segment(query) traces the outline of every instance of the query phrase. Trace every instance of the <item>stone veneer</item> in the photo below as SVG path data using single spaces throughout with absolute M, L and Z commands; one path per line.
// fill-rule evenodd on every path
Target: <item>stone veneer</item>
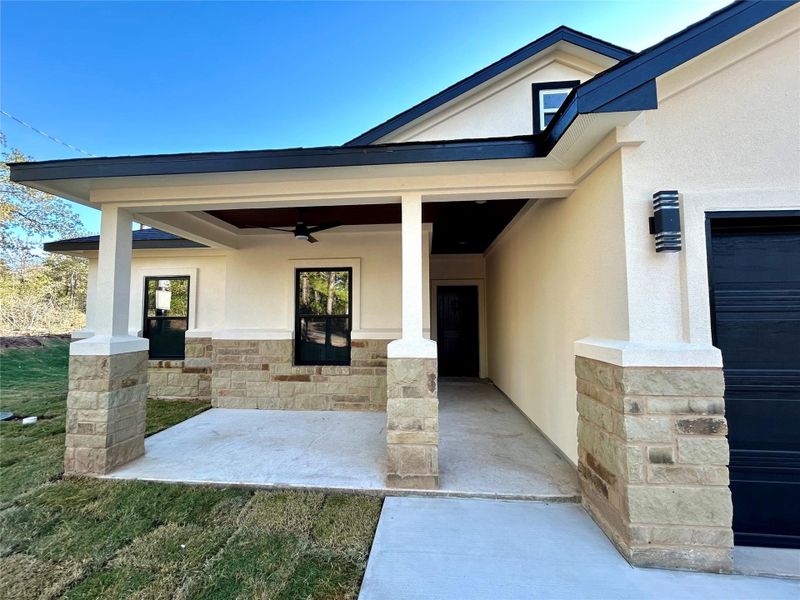
M 211 400 L 211 394 L 212 338 L 193 338 L 187 337 L 185 341 L 185 360 L 150 360 L 148 364 L 149 384 L 149 398 L 171 400 L 176 399 Z
M 351 366 L 293 366 L 293 340 L 228 340 L 214 339 L 212 345 L 211 394 L 212 406 L 226 408 L 290 409 L 297 410 L 383 410 L 386 405 L 386 348 L 389 340 L 352 340 L 351 345 Z
M 69 365 L 69 390 L 67 399 L 65 473 L 101 475 L 143 454 L 147 390 L 147 351 L 140 351 L 105 356 L 71 355 Z
M 433 358 L 390 358 L 387 364 L 387 485 L 391 487 L 422 489 L 437 489 L 439 480 L 438 449 L 438 409 L 437 360 Z
M 588 358 L 576 357 L 579 455 L 578 467 L 584 505 L 632 565 L 723 572 L 732 569 L 732 506 L 729 488 L 727 426 L 724 416 L 724 381 L 720 368 L 684 368 L 620 367 Z

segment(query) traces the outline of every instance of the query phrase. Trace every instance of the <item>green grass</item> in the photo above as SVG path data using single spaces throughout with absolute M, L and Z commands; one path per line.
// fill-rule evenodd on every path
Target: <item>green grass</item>
M 377 498 L 292 492 L 255 492 L 245 489 L 109 481 L 62 477 L 68 344 L 57 339 L 44 347 L 7 350 L 0 352 L 0 409 L 46 418 L 35 425 L 23 426 L 18 422 L 0 422 L 0 598 L 104 598 L 274 598 L 356 598 L 382 504 Z M 147 433 L 159 431 L 204 410 L 206 405 L 194 402 L 148 401 Z

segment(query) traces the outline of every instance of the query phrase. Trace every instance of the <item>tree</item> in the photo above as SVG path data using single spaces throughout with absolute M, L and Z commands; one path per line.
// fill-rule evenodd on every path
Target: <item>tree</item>
M 84 322 L 88 267 L 85 259 L 54 254 L 46 255 L 40 251 L 43 240 L 53 237 L 74 237 L 84 233 L 80 219 L 65 200 L 11 182 L 8 163 L 30 159 L 18 150 L 7 148 L 4 136 L 0 133 L 4 161 L 0 170 L 0 335 L 65 333 L 81 328 Z
M 34 262 L 43 241 L 50 237 L 73 237 L 79 235 L 84 231 L 79 217 L 66 201 L 46 193 L 11 182 L 9 163 L 32 160 L 19 150 L 7 147 L 5 137 L 0 131 L 0 142 L 3 152 L 3 161 L 0 173 L 0 257 L 11 267 L 19 266 L 24 267 L 27 263 Z

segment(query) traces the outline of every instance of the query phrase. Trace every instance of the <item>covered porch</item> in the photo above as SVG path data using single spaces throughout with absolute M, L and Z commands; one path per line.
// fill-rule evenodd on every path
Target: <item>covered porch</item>
M 367 179 L 360 165 L 306 175 L 277 169 L 230 173 L 220 186 L 206 176 L 117 177 L 113 197 L 89 185 L 90 202 L 101 206 L 102 218 L 86 337 L 72 344 L 66 473 L 106 475 L 133 461 L 143 465 L 158 448 L 155 439 L 145 447 L 143 436 L 144 399 L 156 387 L 203 390 L 215 409 L 291 411 L 280 415 L 254 413 L 253 421 L 291 419 L 293 411 L 361 411 L 381 414 L 319 416 L 325 428 L 356 427 L 355 455 L 376 452 L 370 463 L 376 483 L 352 488 L 438 490 L 476 487 L 458 476 L 446 487 L 439 481 L 446 469 L 464 467 L 457 452 L 448 468 L 440 455 L 439 397 L 436 382 L 439 374 L 488 376 L 484 288 L 468 278 L 431 277 L 431 255 L 468 254 L 479 257 L 523 208 L 540 200 L 567 197 L 575 187 L 566 173 L 550 170 L 555 164 L 530 161 L 531 171 L 506 158 L 481 162 L 477 174 L 460 161 L 413 166 L 383 165 L 370 167 Z M 466 326 L 472 333 L 469 374 L 439 371 L 434 289 L 468 286 L 478 301 Z M 131 223 L 143 222 L 193 243 L 169 254 L 133 252 Z M 183 327 L 185 355 L 154 362 L 152 330 L 175 316 Z M 288 455 L 292 441 L 276 437 L 234 460 L 246 472 L 253 457 L 274 452 L 277 457 Z M 326 302 L 312 304 L 305 299 L 304 276 L 331 275 Z M 554 491 L 486 485 L 475 492 L 514 496 L 552 495 Z M 185 290 L 179 312 L 159 306 L 159 292 Z M 306 461 L 320 472 L 336 472 L 306 439 Z M 233 422 L 220 443 L 234 446 L 241 440 Z M 214 464 L 213 452 L 182 453 Z M 307 432 L 311 419 L 299 415 L 298 431 Z M 217 425 L 237 418 L 223 413 Z M 259 475 L 264 485 L 279 477 Z M 492 434 L 506 435 L 501 424 Z M 370 419 L 381 426 L 369 430 Z M 195 479 L 176 474 L 173 479 Z
M 379 494 L 402 494 L 404 489 L 386 487 L 386 415 L 382 412 L 326 411 L 269 411 L 249 409 L 212 409 L 145 440 L 145 455 L 109 473 L 108 478 L 225 485 L 231 484 L 273 488 L 314 489 Z M 439 385 L 439 441 L 440 487 L 423 493 L 454 496 L 577 502 L 580 497 L 575 469 L 499 390 L 487 382 L 446 380 Z

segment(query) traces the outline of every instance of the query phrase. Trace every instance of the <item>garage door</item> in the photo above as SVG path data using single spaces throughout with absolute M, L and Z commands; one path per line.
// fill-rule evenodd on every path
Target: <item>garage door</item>
M 714 343 L 722 351 L 726 386 L 725 394 L 731 452 L 730 473 L 734 512 L 733 525 L 736 544 L 781 547 L 800 547 L 800 212 L 754 215 L 709 214 L 711 303 Z

